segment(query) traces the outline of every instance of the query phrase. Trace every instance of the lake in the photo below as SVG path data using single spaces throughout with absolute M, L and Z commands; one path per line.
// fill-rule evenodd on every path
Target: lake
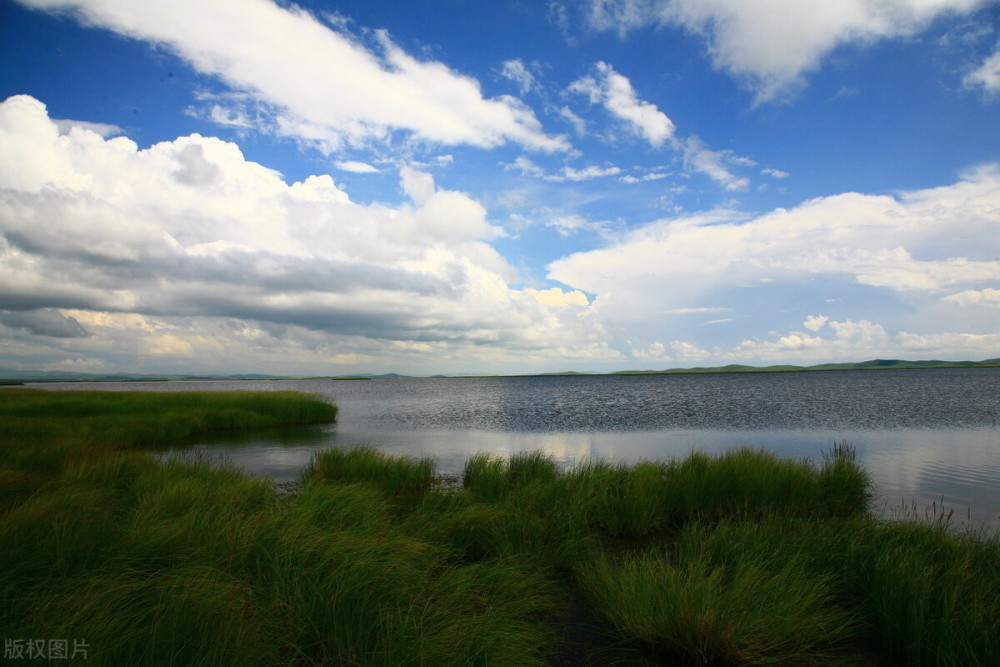
M 204 435 L 167 453 L 194 452 L 215 457 L 277 480 L 294 479 L 318 448 L 371 443 L 390 453 L 435 457 L 439 473 L 460 472 L 468 456 L 481 450 L 501 454 L 541 448 L 567 467 L 593 456 L 618 461 L 682 457 L 693 450 L 717 452 L 740 446 L 760 447 L 784 456 L 819 460 L 837 442 L 851 443 L 876 483 L 878 510 L 892 517 L 913 506 L 921 517 L 934 503 L 955 510 L 955 519 L 1000 529 L 1000 369 L 936 369 L 785 373 L 621 376 L 580 376 L 339 380 L 194 381 L 86 384 L 87 389 L 165 391 L 206 390 L 295 390 L 321 394 L 341 407 L 338 424 Z M 80 389 L 79 383 L 31 385 L 53 389 Z

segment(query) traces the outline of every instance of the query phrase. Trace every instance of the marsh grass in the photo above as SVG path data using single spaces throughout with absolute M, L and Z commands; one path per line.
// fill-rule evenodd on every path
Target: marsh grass
M 338 408 L 322 400 L 295 392 L 149 392 L 51 391 L 18 388 L 0 390 L 0 465 L 47 474 L 54 474 L 70 461 L 101 458 L 111 449 L 123 450 L 183 438 L 199 432 L 335 421 Z
M 842 647 L 852 639 L 854 620 L 851 613 L 830 604 L 830 587 L 826 579 L 814 577 L 799 561 L 789 560 L 779 569 L 745 559 L 728 567 L 712 566 L 702 557 L 669 559 L 655 553 L 629 554 L 619 560 L 602 557 L 579 573 L 582 587 L 596 608 L 613 626 L 621 642 L 639 642 L 651 657 L 661 660 L 679 660 L 686 664 L 828 664 L 840 654 Z
M 417 459 L 407 456 L 394 457 L 383 453 L 371 446 L 361 446 L 348 449 L 333 448 L 317 453 L 303 474 L 303 480 L 307 486 L 313 484 L 362 483 L 372 485 L 383 493 L 402 499 L 419 497 L 427 493 L 432 487 L 434 478 L 434 462 L 427 458 Z
M 741 664 L 877 664 L 881 659 L 916 665 L 1000 665 L 1000 544 L 996 537 L 948 532 L 946 522 L 884 522 L 869 515 L 870 482 L 847 449 L 832 453 L 819 467 L 754 450 L 628 465 L 593 460 L 561 472 L 552 458 L 538 452 L 470 458 L 461 489 L 435 488 L 431 460 L 387 456 L 372 448 L 334 449 L 316 455 L 298 495 L 281 499 L 270 483 L 204 460 L 156 460 L 142 446 L 175 433 L 154 419 L 126 438 L 128 420 L 175 411 L 145 393 L 139 402 L 73 397 L 62 414 L 59 391 L 23 399 L 19 413 L 2 393 L 0 431 L 10 436 L 0 447 L 0 626 L 7 637 L 82 637 L 90 644 L 88 664 L 360 665 L 449 664 L 519 665 L 568 664 L 570 656 L 608 663 Z M 330 410 L 277 409 L 269 418 L 238 416 L 258 398 L 233 396 L 209 419 L 192 400 L 186 428 L 220 428 L 331 416 Z M 573 637 L 596 636 L 597 654 Z M 118 405 L 129 415 L 110 428 Z M 250 411 L 267 414 L 266 399 Z

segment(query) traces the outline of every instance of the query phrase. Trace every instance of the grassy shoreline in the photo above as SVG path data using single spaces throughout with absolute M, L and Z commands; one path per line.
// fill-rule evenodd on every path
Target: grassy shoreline
M 870 480 L 847 448 L 835 450 L 819 466 L 746 448 L 715 456 L 694 453 L 682 460 L 623 465 L 591 460 L 565 472 L 541 452 L 469 458 L 458 490 L 437 487 L 433 460 L 386 456 L 373 448 L 329 449 L 316 456 L 295 496 L 280 494 L 269 482 L 202 461 L 157 461 L 143 447 L 193 431 L 334 420 L 337 409 L 315 398 L 283 392 L 115 395 L 104 392 L 0 391 L 0 602 L 0 628 L 5 638 L 68 637 L 87 641 L 87 664 L 377 665 L 712 664 L 837 664 L 1000 665 L 1000 539 L 950 533 L 942 523 L 888 522 L 872 518 Z

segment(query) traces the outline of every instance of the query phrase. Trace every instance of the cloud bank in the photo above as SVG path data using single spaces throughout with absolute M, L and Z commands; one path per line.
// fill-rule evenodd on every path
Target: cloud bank
M 969 170 L 951 185 L 890 194 L 841 193 L 756 216 L 725 209 L 654 221 L 628 230 L 602 225 L 594 247 L 551 262 L 547 286 L 518 287 L 518 273 L 494 246 L 504 235 L 482 203 L 462 192 L 440 188 L 431 175 L 415 165 L 399 168 L 403 204 L 357 203 L 327 174 L 288 184 L 279 173 L 246 159 L 235 144 L 194 134 L 141 149 L 126 136 L 107 138 L 81 124 L 61 129 L 36 98 L 15 95 L 0 107 L 0 232 L 0 358 L 18 360 L 22 367 L 103 370 L 149 369 L 162 372 L 271 372 L 275 373 L 525 371 L 559 368 L 612 369 L 739 361 L 819 361 L 885 356 L 989 358 L 1000 350 L 997 298 L 1000 286 L 1000 166 L 990 163 Z M 560 216 L 549 224 L 563 236 L 596 225 L 579 216 Z M 878 312 L 853 312 L 859 303 L 877 304 Z M 562 172 L 560 178 L 584 177 L 584 170 Z
M 662 360 L 791 359 L 821 359 L 933 352 L 954 356 L 958 349 L 974 357 L 994 357 L 1000 348 L 1000 325 L 994 305 L 1000 275 L 1000 165 L 988 164 L 969 171 L 955 184 L 891 196 L 848 193 L 809 200 L 792 209 L 779 209 L 755 218 L 727 209 L 656 221 L 622 235 L 609 247 L 575 253 L 549 265 L 549 278 L 598 296 L 594 304 L 608 321 L 632 333 L 632 347 L 648 358 L 651 341 L 662 345 Z M 798 333 L 746 340 L 739 344 L 696 349 L 677 339 L 684 354 L 667 354 L 667 342 L 655 338 L 663 332 L 683 328 L 677 316 L 694 314 L 708 307 L 728 307 L 745 322 L 756 318 L 761 303 L 777 310 L 769 315 L 780 321 L 784 309 L 792 319 L 797 308 L 808 311 L 825 305 L 831 293 L 880 292 L 874 303 L 894 304 L 880 315 L 912 330 L 889 335 L 881 323 L 856 322 L 835 327 L 831 316 L 805 318 L 806 329 L 836 331 L 833 339 Z M 784 289 L 788 294 L 779 305 L 765 301 Z M 944 322 L 967 329 L 941 333 Z
M 16 95 L 0 106 L 0 270 L 0 308 L 8 325 L 52 336 L 81 337 L 94 350 L 128 331 L 135 333 L 134 354 L 182 359 L 228 348 L 239 350 L 251 338 L 264 349 L 310 347 L 312 363 L 325 361 L 323 346 L 342 350 L 329 356 L 335 360 L 351 349 L 360 361 L 376 362 L 379 350 L 398 347 L 397 353 L 486 356 L 548 354 L 552 339 L 566 342 L 566 355 L 586 357 L 601 329 L 586 315 L 590 303 L 578 291 L 511 289 L 515 272 L 488 242 L 498 234 L 481 204 L 463 193 L 438 188 L 430 175 L 408 166 L 401 170 L 401 187 L 411 201 L 397 207 L 357 204 L 326 174 L 287 184 L 278 173 L 245 159 L 236 145 L 196 134 L 140 150 L 128 137 L 106 138 L 79 126 L 62 135 L 40 101 Z M 490 346 L 490 355 L 476 353 L 479 346 Z M 30 348 L 19 352 L 30 360 Z

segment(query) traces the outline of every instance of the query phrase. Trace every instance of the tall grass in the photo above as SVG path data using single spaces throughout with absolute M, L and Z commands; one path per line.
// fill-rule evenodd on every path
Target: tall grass
M 69 439 L 75 442 L 96 443 L 126 447 L 174 439 L 209 430 L 232 429 L 335 421 L 338 408 L 324 401 L 295 392 L 147 392 L 51 391 L 28 389 L 0 389 L 0 435 L 6 442 L 40 441 L 57 442 Z
M 0 482 L 0 508 L 23 499 L 38 489 L 42 483 L 77 463 L 103 460 L 112 451 L 124 451 L 186 437 L 199 432 L 335 421 L 338 408 L 319 398 L 293 392 L 143 392 L 53 391 L 14 388 L 0 390 Z
M 398 497 L 418 497 L 430 491 L 434 478 L 434 464 L 430 458 L 416 459 L 407 456 L 395 457 L 384 454 L 370 445 L 346 449 L 329 449 L 316 454 L 303 474 L 303 481 L 307 484 L 354 482 L 369 484 L 383 492 Z
M 1000 665 L 1000 635 L 989 630 L 1000 626 L 1000 538 L 984 538 L 971 533 L 956 535 L 943 525 L 932 523 L 875 521 L 870 518 L 814 520 L 774 517 L 758 522 L 726 521 L 714 526 L 694 523 L 686 528 L 674 547 L 680 559 L 704 559 L 713 567 L 728 568 L 751 562 L 775 571 L 794 561 L 803 564 L 813 576 L 827 579 L 836 605 L 851 608 L 862 622 L 863 635 L 872 648 L 909 665 Z
M 554 607 L 551 581 L 528 567 L 496 561 L 470 564 L 452 560 L 448 549 L 408 532 L 392 517 L 393 498 L 363 480 L 340 484 L 310 484 L 294 502 L 280 501 L 269 484 L 204 462 L 174 461 L 162 464 L 142 458 L 102 464 L 81 464 L 5 515 L 0 523 L 0 546 L 7 564 L 0 576 L 3 603 L 0 624 L 10 636 L 34 637 L 41 631 L 86 639 L 97 664 L 397 664 L 416 662 L 507 664 L 543 664 L 542 654 L 553 642 L 554 630 L 542 621 Z
M 658 554 L 646 553 L 613 560 L 603 556 L 579 572 L 581 586 L 595 607 L 612 624 L 619 642 L 635 642 L 653 658 L 701 665 L 830 664 L 852 638 L 855 621 L 851 613 L 830 603 L 830 583 L 810 573 L 800 561 L 788 560 L 780 569 L 747 560 L 725 567 L 710 566 L 704 558 L 678 558 L 673 562 Z

